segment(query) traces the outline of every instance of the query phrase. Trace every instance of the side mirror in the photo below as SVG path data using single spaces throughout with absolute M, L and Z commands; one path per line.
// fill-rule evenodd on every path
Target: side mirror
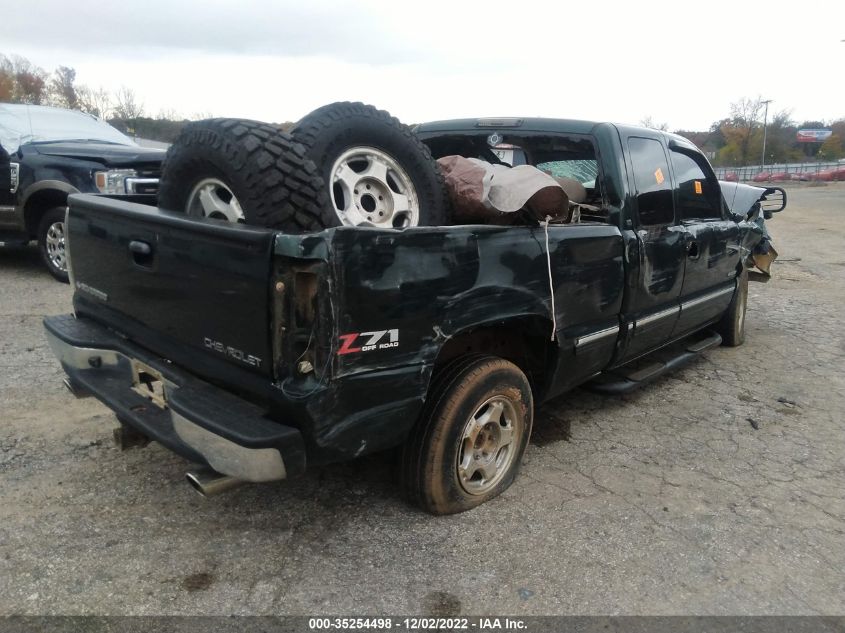
M 770 219 L 773 213 L 781 212 L 786 207 L 787 201 L 787 195 L 785 189 L 778 187 L 768 187 L 760 200 L 760 204 L 765 218 Z

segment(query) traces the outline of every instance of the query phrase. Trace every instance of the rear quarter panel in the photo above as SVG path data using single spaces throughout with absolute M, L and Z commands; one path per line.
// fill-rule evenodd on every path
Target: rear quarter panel
M 525 316 L 539 316 L 549 320 L 551 338 L 551 305 L 544 229 L 540 227 L 506 227 L 470 226 L 397 231 L 337 230 L 331 243 L 331 259 L 334 265 L 337 344 L 336 376 L 390 366 L 433 362 L 441 345 L 450 337 L 468 329 Z M 617 228 L 602 225 L 551 226 L 549 234 L 558 333 L 562 342 L 595 323 L 616 319 L 622 292 L 622 240 Z M 385 332 L 371 350 L 365 344 L 374 338 L 369 333 Z M 347 336 L 351 334 L 360 334 L 354 341 Z M 360 353 L 348 351 L 362 346 Z
M 325 255 L 330 267 L 328 309 L 333 313 L 331 355 L 325 367 L 316 367 L 318 376 L 330 371 L 332 378 L 320 387 L 311 382 L 298 387 L 295 377 L 282 382 L 284 393 L 301 398 L 301 404 L 293 410 L 295 416 L 308 421 L 307 435 L 313 442 L 312 447 L 332 461 L 400 443 L 420 414 L 438 353 L 450 338 L 474 329 L 528 317 L 547 321 L 549 346 L 555 350 L 549 368 L 556 393 L 576 384 L 608 363 L 615 347 L 615 336 L 575 352 L 576 337 L 617 324 L 624 286 L 623 243 L 619 229 L 603 224 L 549 227 L 549 242 L 555 298 L 556 341 L 551 342 L 552 324 L 548 263 L 544 227 L 471 226 L 393 230 L 339 228 L 323 233 L 327 248 Z M 294 252 L 297 248 L 281 246 L 277 240 L 277 251 Z M 281 241 L 302 239 L 282 237 Z

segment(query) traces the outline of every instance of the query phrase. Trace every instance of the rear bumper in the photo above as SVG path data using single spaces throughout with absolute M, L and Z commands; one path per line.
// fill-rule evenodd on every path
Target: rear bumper
M 88 319 L 77 319 L 72 314 L 45 318 L 44 325 L 48 342 L 67 375 L 72 391 L 89 392 L 116 413 L 121 421 L 186 458 L 208 466 L 221 473 L 246 481 L 257 482 L 279 480 L 301 473 L 305 468 L 305 446 L 299 430 L 267 419 L 256 405 L 201 380 L 119 337 L 106 328 Z M 136 363 L 141 363 L 161 374 L 166 405 L 162 406 L 132 389 Z

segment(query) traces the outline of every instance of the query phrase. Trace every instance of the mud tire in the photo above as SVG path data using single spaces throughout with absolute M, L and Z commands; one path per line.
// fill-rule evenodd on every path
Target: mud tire
M 188 199 L 197 184 L 207 178 L 219 179 L 233 193 L 243 211 L 245 223 L 295 233 L 319 231 L 331 225 L 328 199 L 315 165 L 306 155 L 305 149 L 288 134 L 268 124 L 248 120 L 218 118 L 187 124 L 168 151 L 162 170 L 158 203 L 161 208 L 179 212 L 187 212 Z

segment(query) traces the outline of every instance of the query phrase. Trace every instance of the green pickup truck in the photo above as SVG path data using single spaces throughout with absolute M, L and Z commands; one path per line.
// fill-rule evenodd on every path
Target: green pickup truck
M 309 466 L 391 449 L 400 451 L 402 484 L 410 500 L 436 514 L 464 511 L 500 494 L 514 480 L 529 439 L 536 404 L 583 384 L 607 393 L 629 392 L 719 344 L 743 343 L 749 265 L 764 233 L 758 220 L 764 206 L 775 212 L 786 205 L 781 191 L 719 183 L 705 157 L 684 138 L 651 129 L 581 121 L 521 118 L 448 121 L 419 125 L 414 135 L 433 159 L 454 154 L 497 161 L 494 144 L 518 148 L 526 163 L 557 173 L 578 174 L 587 196 L 580 221 L 564 224 L 429 226 L 350 225 L 339 213 L 334 227 L 299 233 L 209 217 L 191 217 L 191 207 L 156 208 L 154 197 L 71 195 L 67 223 L 74 313 L 45 319 L 45 331 L 74 395 L 94 395 L 117 413 L 125 442 L 156 440 L 204 468 L 187 476 L 199 490 L 209 494 L 244 482 L 264 482 L 294 477 Z M 299 171 L 299 192 L 313 175 L 327 178 L 288 135 L 241 123 L 223 126 L 256 155 Z M 378 169 L 370 164 L 342 175 L 350 191 L 366 191 Z M 384 181 L 404 204 L 425 199 L 409 176 L 404 192 Z M 208 209 L 245 209 L 242 197 L 218 195 Z M 365 156 L 375 141 L 353 141 L 352 155 Z M 395 158 L 389 147 L 379 146 L 369 159 Z M 206 177 L 195 174 L 186 191 Z M 230 185 L 221 171 L 216 182 Z

